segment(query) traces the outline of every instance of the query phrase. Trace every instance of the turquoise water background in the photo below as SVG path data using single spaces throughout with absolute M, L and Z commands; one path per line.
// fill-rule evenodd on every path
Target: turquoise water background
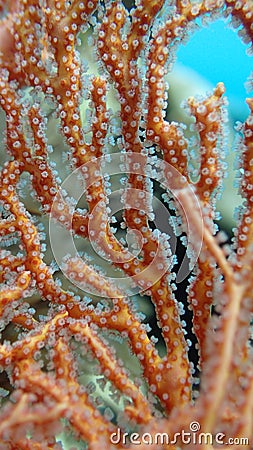
M 244 122 L 249 113 L 249 108 L 245 101 L 246 98 L 252 96 L 253 92 L 247 92 L 245 85 L 253 69 L 253 56 L 249 56 L 246 52 L 248 47 L 238 36 L 237 31 L 228 26 L 222 19 L 210 24 L 206 28 L 201 28 L 191 35 L 185 45 L 180 45 L 176 54 L 176 59 L 174 68 L 176 71 L 173 79 L 173 71 L 169 81 L 171 88 L 169 92 L 169 97 L 172 113 L 168 119 L 186 123 L 187 118 L 180 113 L 179 103 L 190 96 L 210 94 L 214 86 L 221 81 L 225 84 L 228 103 L 228 115 L 229 121 L 226 125 L 228 144 L 225 148 L 228 167 L 222 198 L 217 206 L 223 218 L 223 227 L 229 231 L 235 224 L 234 208 L 239 206 L 243 201 L 238 194 L 238 185 L 235 168 L 236 162 L 240 157 L 236 144 L 238 136 L 235 130 L 237 122 Z M 253 81 L 251 88 L 253 90 Z
M 219 81 L 223 81 L 226 87 L 226 94 L 229 100 L 233 116 L 238 120 L 244 120 L 248 112 L 248 108 L 244 100 L 251 93 L 247 93 L 244 85 L 253 69 L 253 57 L 246 54 L 247 47 L 238 36 L 236 30 L 229 28 L 221 19 L 211 24 L 207 27 L 195 32 L 190 38 L 186 45 L 181 45 L 177 53 L 177 62 L 181 63 L 195 70 L 214 85 Z

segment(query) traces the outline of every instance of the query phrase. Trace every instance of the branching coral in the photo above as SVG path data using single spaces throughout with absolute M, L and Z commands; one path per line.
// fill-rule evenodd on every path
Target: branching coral
M 252 448 L 253 376 L 250 324 L 252 316 L 252 200 L 253 102 L 248 98 L 249 116 L 240 129 L 240 190 L 244 200 L 230 251 L 219 245 L 219 231 L 215 221 L 216 201 L 221 192 L 225 171 L 224 156 L 226 111 L 225 88 L 221 82 L 206 98 L 188 100 L 189 113 L 193 116 L 198 137 L 198 160 L 193 177 L 188 142 L 183 125 L 166 119 L 166 73 L 171 70 L 176 49 L 201 21 L 224 16 L 230 18 L 246 43 L 253 45 L 253 6 L 250 0 L 205 0 L 199 3 L 187 0 L 169 1 L 137 0 L 131 6 L 121 1 L 96 1 L 19 0 L 1 2 L 0 43 L 0 100 L 6 122 L 6 140 L 1 144 L 6 156 L 0 175 L 1 225 L 2 249 L 0 255 L 1 279 L 0 306 L 2 337 L 0 360 L 8 395 L 1 412 L 0 443 L 2 449 L 51 449 L 68 448 L 64 440 L 70 429 L 80 443 L 91 449 L 110 448 L 191 448 L 211 450 L 223 443 L 229 448 Z M 164 347 L 160 349 L 135 303 L 144 305 L 152 302 Z M 154 182 L 163 194 L 158 201 L 162 214 L 170 218 L 172 234 L 157 230 Z M 199 354 L 200 385 L 197 389 L 195 368 L 190 360 L 188 332 L 192 325 Z M 186 328 L 183 306 L 176 292 L 176 283 L 188 277 L 186 308 L 193 313 Z M 187 249 L 184 263 L 178 271 L 172 236 L 181 237 Z M 56 135 L 59 143 L 54 149 L 51 143 Z M 112 206 L 115 192 L 120 206 Z M 48 234 L 46 251 L 42 230 Z M 60 163 L 63 152 L 67 164 Z M 51 135 L 52 124 L 56 131 Z

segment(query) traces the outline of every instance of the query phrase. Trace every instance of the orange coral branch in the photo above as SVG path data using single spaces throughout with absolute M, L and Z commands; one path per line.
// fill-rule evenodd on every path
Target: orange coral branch
M 218 83 L 212 94 L 202 99 L 188 99 L 188 108 L 195 121 L 199 142 L 194 181 L 189 168 L 189 145 L 184 125 L 166 120 L 167 97 L 166 74 L 171 68 L 177 48 L 188 34 L 202 19 L 228 15 L 246 43 L 252 42 L 252 7 L 250 1 L 216 0 L 198 2 L 187 0 L 162 1 L 136 0 L 130 7 L 124 1 L 89 1 L 19 0 L 14 2 L 0 2 L 0 102 L 6 122 L 6 139 L 2 146 L 8 153 L 0 173 L 1 224 L 0 287 L 1 366 L 8 398 L 1 414 L 0 443 L 14 449 L 64 448 L 58 437 L 60 422 L 66 435 L 69 427 L 89 449 L 134 448 L 136 433 L 145 438 L 158 434 L 159 442 L 140 440 L 139 448 L 185 449 L 184 432 L 190 428 L 197 449 L 216 450 L 217 442 L 197 443 L 201 432 L 214 436 L 223 431 L 241 445 L 245 437 L 248 450 L 252 447 L 252 347 L 250 322 L 252 318 L 252 170 L 253 102 L 248 98 L 250 113 L 242 127 L 238 151 L 242 156 L 240 166 L 240 189 L 244 200 L 229 257 L 216 238 L 215 210 L 217 197 L 224 177 L 223 153 L 223 131 L 225 120 L 224 83 Z M 188 284 L 184 306 L 177 291 L 177 263 L 172 241 L 180 236 L 186 247 L 186 253 L 194 269 L 179 267 L 178 274 L 185 272 Z M 192 325 L 199 349 L 200 388 L 197 396 L 189 345 L 188 333 Z M 139 311 L 140 304 L 147 310 L 154 308 L 154 321 L 160 329 L 158 345 Z M 157 226 L 159 215 L 174 226 L 165 232 Z M 61 160 L 63 148 L 67 150 L 68 167 Z M 50 136 L 51 124 L 57 124 L 56 136 Z M 72 173 L 66 184 L 60 180 L 68 171 Z M 192 311 L 193 318 L 185 314 L 183 306 Z M 58 142 L 52 153 L 51 141 Z M 120 442 L 114 442 L 120 432 Z M 36 199 L 30 198 L 30 190 Z

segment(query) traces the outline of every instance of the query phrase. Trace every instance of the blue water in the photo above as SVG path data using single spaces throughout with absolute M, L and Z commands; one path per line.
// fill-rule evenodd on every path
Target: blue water
M 208 28 L 203 28 L 193 34 L 186 45 L 181 45 L 177 54 L 177 61 L 195 70 L 214 85 L 218 82 L 223 81 L 226 87 L 226 94 L 231 104 L 232 114 L 237 116 L 236 119 L 243 120 L 247 114 L 248 108 L 244 100 L 251 93 L 247 93 L 244 85 L 253 69 L 253 57 L 246 54 L 247 47 L 239 38 L 236 31 L 227 27 L 224 21 L 220 20 L 210 24 Z

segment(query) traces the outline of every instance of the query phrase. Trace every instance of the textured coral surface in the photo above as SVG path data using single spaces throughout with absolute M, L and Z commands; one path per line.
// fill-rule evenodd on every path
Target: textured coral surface
M 133 1 L 89 0 L 7 0 L 0 2 L 0 56 L 1 151 L 0 190 L 0 317 L 1 335 L 0 352 L 1 376 L 0 449 L 135 449 L 217 449 L 226 444 L 226 449 L 253 449 L 253 376 L 251 332 L 253 279 L 252 275 L 253 211 L 253 99 L 247 98 L 248 118 L 237 129 L 238 183 L 242 200 L 231 245 L 227 242 L 217 223 L 216 203 L 222 192 L 225 173 L 227 103 L 223 81 L 204 97 L 186 99 L 185 107 L 195 123 L 191 131 L 184 124 L 168 120 L 168 97 L 171 91 L 166 84 L 166 75 L 172 71 L 177 49 L 197 29 L 220 17 L 237 29 L 250 55 L 253 44 L 253 0 L 137 0 Z

